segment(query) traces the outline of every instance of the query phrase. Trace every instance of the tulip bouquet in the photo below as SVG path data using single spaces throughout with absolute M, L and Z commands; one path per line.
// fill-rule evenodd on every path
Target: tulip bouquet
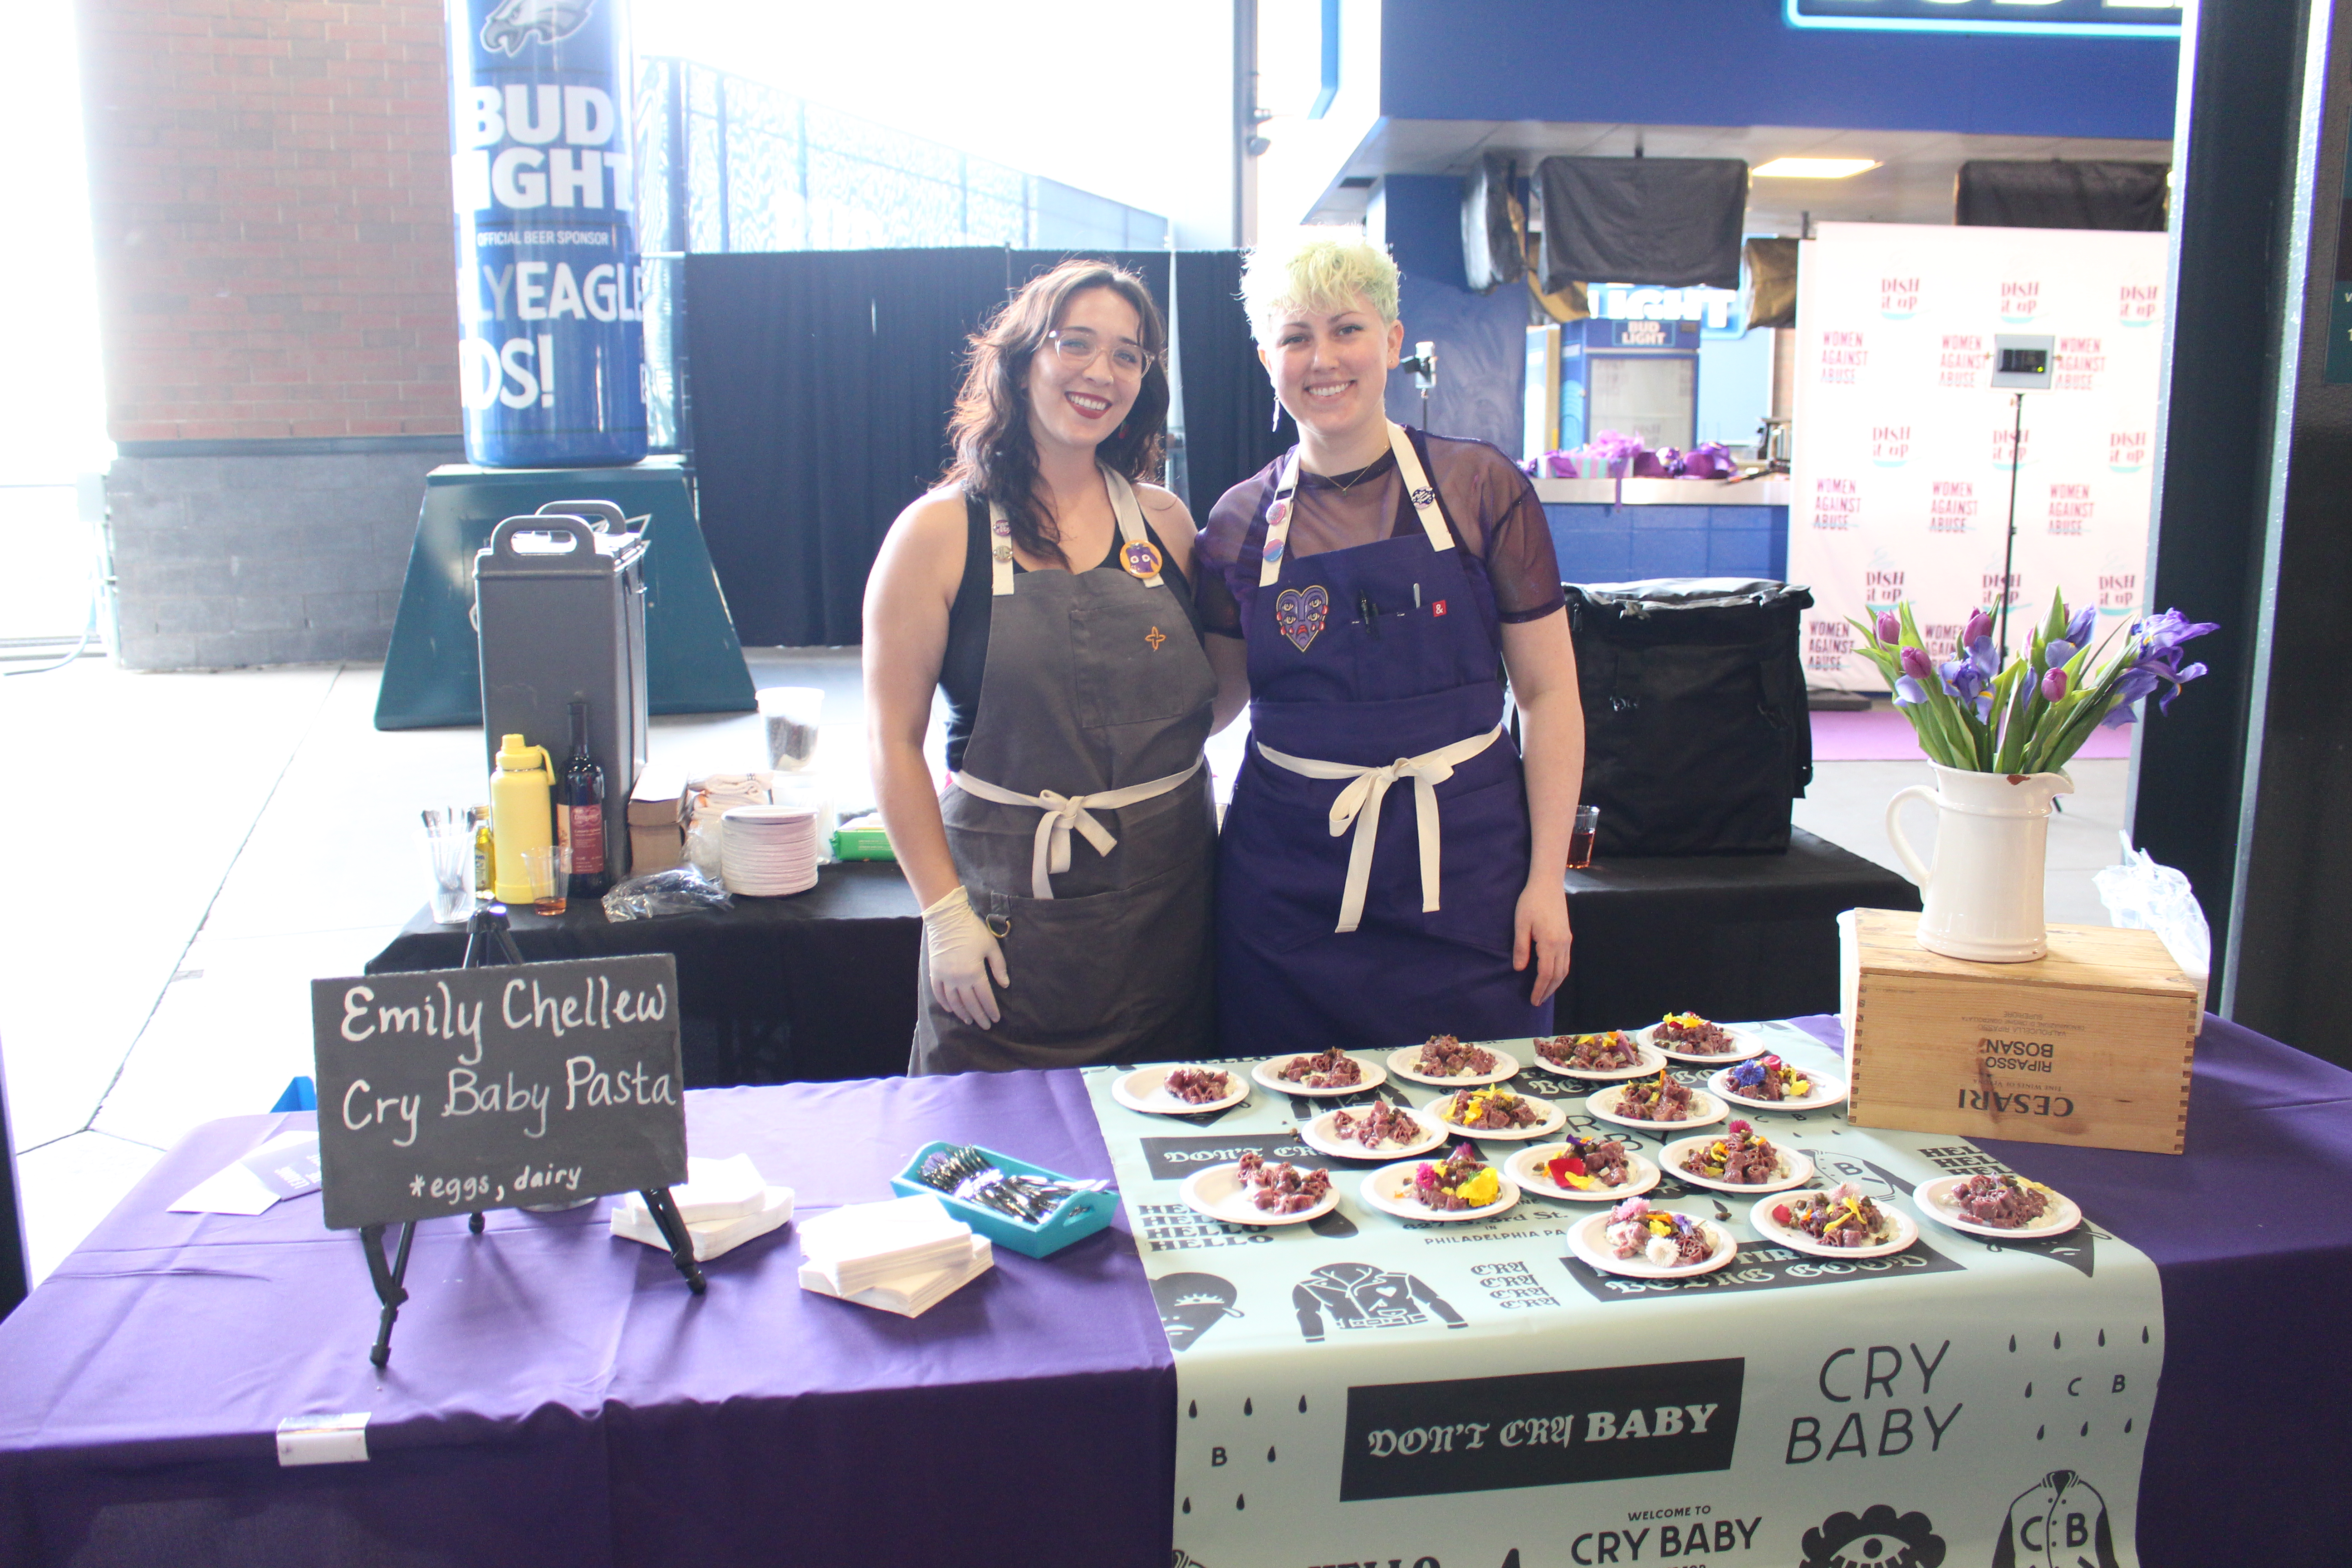
M 2018 775 L 2061 770 L 2096 728 L 2131 723 L 2136 701 L 2163 690 L 2158 710 L 2166 710 L 2185 683 L 2208 672 L 2202 662 L 2182 667 L 2182 644 L 2219 628 L 2217 623 L 2189 623 L 2176 610 L 2135 619 L 2123 627 L 2122 646 L 2107 655 L 2113 631 L 2095 649 L 2088 646 L 2097 614 L 2087 608 L 2069 614 L 2062 595 L 2054 595 L 2048 619 L 2034 628 L 2028 649 L 2001 669 L 1991 638 L 1993 616 L 1980 608 L 1970 616 L 1951 658 L 1937 663 L 1924 644 L 1907 603 L 1877 616 L 1874 625 L 1851 621 L 1865 640 L 1861 650 L 1880 668 L 1930 759 L 1951 769 Z

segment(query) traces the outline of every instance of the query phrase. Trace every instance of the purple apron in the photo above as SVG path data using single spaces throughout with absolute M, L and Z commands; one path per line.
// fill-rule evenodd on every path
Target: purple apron
M 1510 967 L 1516 905 L 1527 879 L 1531 831 L 1520 758 L 1507 734 L 1462 762 L 1434 789 L 1439 847 L 1435 910 L 1428 910 L 1415 784 L 1400 782 L 1381 802 L 1356 929 L 1339 931 L 1355 830 L 1334 836 L 1330 814 L 1347 782 L 1307 776 L 1266 759 L 1261 745 L 1295 758 L 1370 769 L 1437 752 L 1496 730 L 1505 700 L 1492 589 L 1436 498 L 1453 548 L 1437 549 L 1421 526 L 1375 543 L 1280 561 L 1277 577 L 1244 598 L 1253 739 L 1220 835 L 1217 907 L 1219 1012 L 1223 1049 L 1236 1057 L 1330 1048 L 1395 1047 L 1443 1032 L 1474 1040 L 1549 1034 L 1552 1006 L 1528 1005 L 1536 973 Z M 1243 562 L 1255 565 L 1267 547 L 1269 497 L 1246 536 Z M 1410 451 L 1425 475 L 1428 461 L 1416 438 Z

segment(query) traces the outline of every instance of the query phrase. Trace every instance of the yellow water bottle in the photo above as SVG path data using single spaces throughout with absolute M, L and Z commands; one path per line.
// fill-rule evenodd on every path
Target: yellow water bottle
M 502 903 L 528 905 L 532 902 L 532 889 L 524 859 L 525 850 L 548 847 L 552 844 L 551 763 L 544 747 L 526 744 L 522 734 L 503 734 L 491 781 L 491 826 L 495 867 L 495 897 Z

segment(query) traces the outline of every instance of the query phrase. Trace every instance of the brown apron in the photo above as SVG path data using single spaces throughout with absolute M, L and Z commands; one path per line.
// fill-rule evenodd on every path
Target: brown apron
M 1211 930 L 1216 830 L 1209 772 L 1202 759 L 1216 683 L 1179 585 L 1161 575 L 1109 564 L 1081 572 L 1013 572 L 1008 527 L 991 515 L 993 595 L 981 695 L 959 773 L 940 801 L 949 846 L 974 909 L 999 937 L 1011 981 L 995 991 L 1002 1019 L 985 1031 L 961 1022 L 935 1001 L 925 967 L 919 976 L 919 1015 L 910 1072 L 921 1074 L 1180 1059 L 1206 1054 L 1213 1038 Z M 1156 561 L 1130 485 L 1106 469 L 1104 477 L 1120 526 L 1116 558 L 1141 569 Z

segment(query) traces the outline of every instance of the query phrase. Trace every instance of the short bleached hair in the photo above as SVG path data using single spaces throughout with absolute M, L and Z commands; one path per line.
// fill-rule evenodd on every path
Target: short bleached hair
M 1308 228 L 1286 242 L 1252 248 L 1244 262 L 1241 293 L 1255 337 L 1262 345 L 1270 340 L 1282 321 L 1303 310 L 1333 314 L 1368 302 L 1385 326 L 1399 319 L 1399 270 L 1385 248 L 1373 245 L 1354 228 Z

